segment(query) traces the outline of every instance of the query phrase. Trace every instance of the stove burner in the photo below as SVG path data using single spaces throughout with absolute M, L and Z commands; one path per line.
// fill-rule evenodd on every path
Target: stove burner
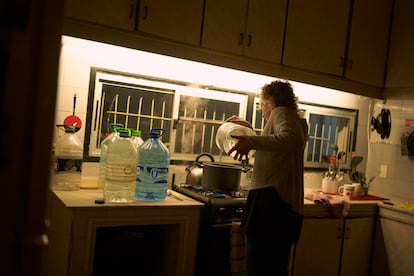
M 243 199 L 247 197 L 247 191 L 234 191 L 226 194 L 224 193 L 220 193 L 212 191 L 206 189 L 200 185 L 191 185 L 183 183 L 176 186 L 183 188 L 187 190 L 189 190 L 203 196 L 213 198 L 241 198 Z

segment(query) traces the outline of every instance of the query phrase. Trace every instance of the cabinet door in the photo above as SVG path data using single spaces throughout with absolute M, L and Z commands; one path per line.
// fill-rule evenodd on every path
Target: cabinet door
M 365 0 L 361 1 L 354 1 L 352 20 L 352 25 L 350 34 L 346 76 L 348 79 L 376 86 L 383 87 L 384 83 L 386 62 L 387 60 L 388 42 L 392 9 L 392 1 L 388 0 L 376 1 L 378 0 Z
M 344 238 L 342 256 L 341 272 L 340 275 L 347 276 L 362 276 L 369 275 L 371 259 L 371 254 L 373 239 L 373 235 L 375 219 L 374 217 L 367 217 L 365 218 L 360 218 L 348 219 L 345 221 Z
M 245 33 L 246 39 L 244 47 L 244 55 L 247 56 L 258 59 L 262 59 L 271 62 L 280 63 L 281 59 L 283 43 L 287 4 L 287 0 L 250 0 L 247 20 L 246 35 Z
M 245 24 L 248 0 L 206 0 L 205 7 L 202 41 L 202 45 L 203 47 L 225 52 L 242 55 L 243 51 L 243 46 L 245 38 Z
M 119 0 L 115 1 L 109 0 L 90 0 L 86 1 L 82 0 L 66 0 L 65 7 L 65 16 L 71 18 L 87 21 L 117 28 L 130 30 L 134 30 L 135 26 L 136 10 L 136 0 Z
M 203 10 L 203 0 L 142 0 L 140 2 L 139 17 L 138 30 L 144 32 L 169 39 L 194 45 L 200 45 L 200 38 Z
M 340 0 L 336 1 L 324 0 L 303 1 L 299 0 L 290 0 L 288 10 L 286 31 L 285 46 L 282 64 L 303 69 L 342 76 L 343 72 L 344 57 L 346 46 L 350 0 Z
M 299 242 L 296 246 L 296 251 L 293 268 L 293 275 L 296 276 L 318 275 L 322 276 L 327 275 L 337 275 L 339 270 L 340 255 L 342 236 L 342 220 L 338 219 L 313 219 L 304 219 L 303 226 Z
M 390 49 L 387 72 L 386 87 L 414 87 L 414 80 L 413 76 L 414 68 L 414 56 L 413 52 L 414 46 L 414 38 L 413 34 L 414 26 L 414 20 L 413 11 L 414 5 L 413 1 L 395 1 L 394 13 L 392 25 L 392 29 L 390 43 Z

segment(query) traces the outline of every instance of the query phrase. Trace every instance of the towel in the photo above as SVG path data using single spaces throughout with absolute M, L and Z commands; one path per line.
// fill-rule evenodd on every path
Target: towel
M 311 200 L 312 201 L 316 203 L 324 205 L 332 215 L 338 218 L 345 218 L 347 215 L 351 204 L 349 200 L 340 195 L 326 194 L 319 191 L 312 191 L 311 193 L 305 194 L 305 199 Z

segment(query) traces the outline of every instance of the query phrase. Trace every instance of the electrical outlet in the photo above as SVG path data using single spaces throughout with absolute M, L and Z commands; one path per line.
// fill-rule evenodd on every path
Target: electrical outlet
M 380 165 L 379 173 L 379 177 L 382 178 L 386 178 L 387 176 L 387 172 L 388 166 L 386 165 Z

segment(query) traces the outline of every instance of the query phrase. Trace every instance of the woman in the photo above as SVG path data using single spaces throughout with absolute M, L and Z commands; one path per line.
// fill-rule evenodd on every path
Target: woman
M 307 138 L 307 122 L 299 117 L 296 99 L 291 86 L 288 82 L 275 81 L 264 86 L 260 95 L 261 100 L 262 114 L 266 122 L 262 136 L 232 136 L 238 140 L 236 145 L 230 150 L 229 154 L 235 151 L 234 159 L 241 160 L 247 157 L 248 152 L 252 149 L 256 150 L 253 171 L 252 185 L 248 195 L 246 206 L 243 214 L 242 227 L 246 234 L 247 276 L 282 275 L 288 275 L 288 270 L 291 245 L 298 241 L 302 223 L 302 216 L 304 196 L 303 187 L 303 160 L 304 150 Z

